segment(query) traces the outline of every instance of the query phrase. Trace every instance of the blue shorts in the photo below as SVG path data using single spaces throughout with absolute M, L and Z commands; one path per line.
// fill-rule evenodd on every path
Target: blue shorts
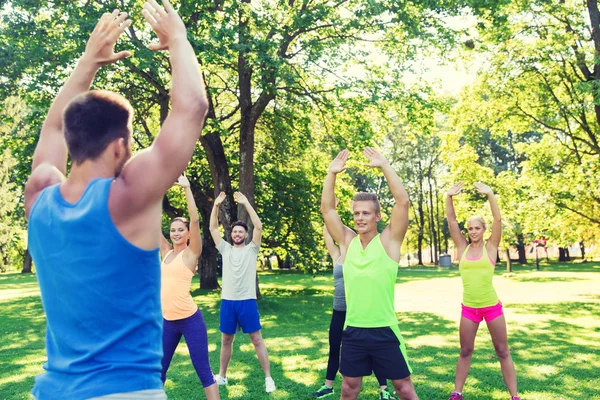
M 239 331 L 240 326 L 243 333 L 251 333 L 261 330 L 260 318 L 256 299 L 238 300 L 229 300 L 223 299 L 221 303 L 220 312 L 220 332 L 227 334 L 234 334 Z

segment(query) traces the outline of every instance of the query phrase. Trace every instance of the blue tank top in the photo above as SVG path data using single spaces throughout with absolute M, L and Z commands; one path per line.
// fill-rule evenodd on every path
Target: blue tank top
M 160 300 L 160 267 L 158 250 L 143 250 L 133 245 L 122 236 L 113 223 L 108 208 L 108 197 L 113 179 L 96 179 L 90 183 L 78 202 L 70 204 L 61 196 L 59 184 L 48 187 L 41 192 L 30 213 L 28 230 L 29 248 L 35 267 L 46 318 L 46 340 L 47 362 L 43 365 L 46 372 L 37 376 L 32 393 L 38 400 L 53 399 L 83 399 L 115 393 L 163 388 L 160 378 L 162 351 L 162 318 Z

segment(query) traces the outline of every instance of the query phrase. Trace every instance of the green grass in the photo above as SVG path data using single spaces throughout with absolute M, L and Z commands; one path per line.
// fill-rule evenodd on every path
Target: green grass
M 509 331 L 509 340 L 523 398 L 528 400 L 589 399 L 600 398 L 599 380 L 600 372 L 600 263 L 572 264 L 542 264 L 542 271 L 535 271 L 535 265 L 516 267 L 514 275 L 506 276 L 502 267 L 498 267 L 495 285 L 504 305 Z M 277 391 L 269 396 L 264 393 L 264 378 L 251 343 L 246 335 L 238 335 L 234 345 L 234 355 L 228 372 L 229 386 L 220 388 L 222 399 L 309 399 L 312 392 L 322 383 L 327 360 L 327 331 L 331 314 L 333 288 L 331 274 L 308 275 L 280 271 L 260 273 L 261 288 L 265 298 L 259 303 L 265 340 L 268 348 Z M 413 379 L 420 399 L 445 400 L 453 388 L 454 370 L 459 347 L 457 330 L 460 310 L 461 282 L 456 269 L 413 267 L 399 270 L 396 291 L 396 308 L 401 331 L 406 339 L 409 357 L 414 369 Z M 3 273 L 0 277 L 0 313 L 2 340 L 0 344 L 0 399 L 26 399 L 44 360 L 44 319 L 35 277 Z M 468 399 L 509 399 L 486 326 L 481 325 L 471 370 L 464 392 Z M 169 371 L 166 388 L 169 399 L 204 399 L 203 390 L 189 359 L 185 343 L 180 343 Z M 220 340 L 218 329 L 219 293 L 194 290 L 193 294 L 204 315 L 208 327 L 211 363 L 214 373 L 218 371 Z M 378 399 L 376 379 L 367 377 L 359 399 Z M 338 377 L 334 386 L 338 397 L 341 381 Z

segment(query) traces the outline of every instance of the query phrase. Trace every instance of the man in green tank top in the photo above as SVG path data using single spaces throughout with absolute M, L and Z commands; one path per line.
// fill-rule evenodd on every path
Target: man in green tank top
M 336 175 L 344 171 L 349 154 L 348 150 L 342 150 L 331 163 L 323 186 L 321 209 L 327 229 L 340 248 L 345 284 L 347 306 L 346 327 L 343 333 L 340 372 L 344 377 L 341 400 L 356 400 L 361 390 L 362 377 L 376 374 L 391 380 L 397 393 L 402 400 L 418 400 L 410 376 L 411 370 L 407 360 L 404 342 L 400 334 L 394 308 L 394 289 L 400 257 L 400 248 L 408 227 L 409 197 L 399 178 L 384 156 L 372 148 L 366 147 L 363 152 L 369 161 L 368 167 L 381 169 L 395 201 L 389 224 L 380 234 L 376 225 L 381 218 L 379 202 L 376 195 L 371 193 L 359 193 L 354 196 L 353 211 L 356 233 L 343 225 L 335 207 L 335 189 Z

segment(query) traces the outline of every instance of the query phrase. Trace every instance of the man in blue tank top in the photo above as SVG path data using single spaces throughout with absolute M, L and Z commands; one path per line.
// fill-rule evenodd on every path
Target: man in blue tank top
M 107 396 L 131 399 L 166 399 L 160 378 L 162 351 L 162 322 L 160 302 L 160 270 L 158 254 L 162 201 L 164 195 L 189 162 L 200 134 L 208 106 L 202 78 L 195 54 L 188 40 L 184 24 L 168 1 L 163 0 L 164 8 L 153 1 L 144 5 L 143 15 L 158 37 L 159 42 L 148 46 L 152 50 L 169 50 L 172 68 L 172 109 L 152 146 L 131 159 L 133 109 L 127 100 L 113 92 L 88 90 L 99 68 L 131 55 L 126 51 L 114 53 L 113 46 L 130 23 L 126 14 L 118 11 L 103 15 L 91 35 L 83 55 L 49 110 L 33 158 L 32 173 L 25 188 L 25 208 L 29 223 L 29 245 L 36 269 L 47 320 L 46 333 L 47 361 L 44 365 L 45 373 L 37 376 L 32 393 L 36 399 L 87 399 Z M 66 178 L 67 150 L 71 158 L 72 166 Z

